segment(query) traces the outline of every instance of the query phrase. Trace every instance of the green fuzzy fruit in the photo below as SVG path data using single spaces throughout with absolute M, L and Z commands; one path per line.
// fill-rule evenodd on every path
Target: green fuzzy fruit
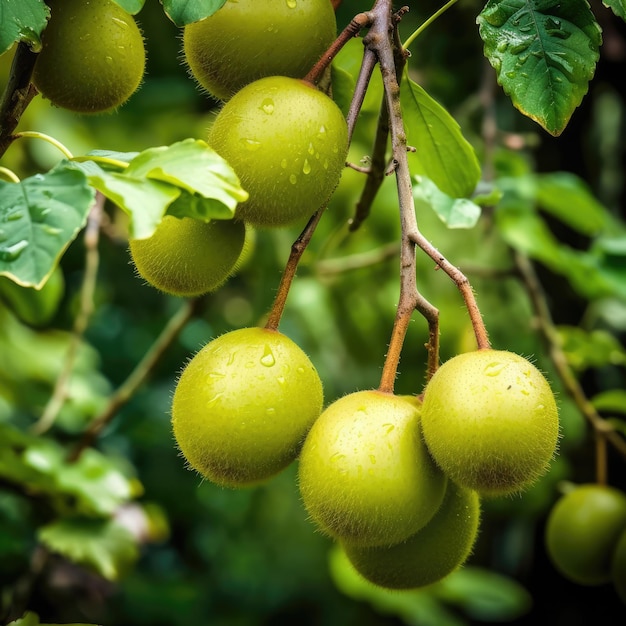
M 389 547 L 360 547 L 344 542 L 342 546 L 348 558 L 357 571 L 366 579 L 379 586 L 392 589 L 407 589 L 425 586 L 440 580 L 460 567 L 470 555 L 478 533 L 480 514 L 480 503 L 478 494 L 474 491 L 462 488 L 449 481 L 442 504 L 431 520 L 420 530 L 402 543 Z
M 249 84 L 236 94 L 223 108 L 216 118 L 209 132 L 208 142 L 233 168 L 249 196 L 248 200 L 238 205 L 236 214 L 238 218 L 257 226 L 283 226 L 308 218 L 317 210 L 324 207 L 338 184 L 344 167 L 348 144 L 348 134 L 345 119 L 339 108 L 329 97 L 306 82 L 286 77 L 268 77 Z
M 336 19 L 330 0 L 229 0 L 220 10 L 204 20 L 190 24 L 184 28 L 184 51 L 185 59 L 193 76 L 209 93 L 219 99 L 226 100 L 247 84 L 264 77 L 277 75 L 303 78 L 332 43 L 336 35 Z
M 443 498 L 447 480 L 431 459 L 421 437 L 419 422 L 420 414 L 418 400 L 372 390 L 352 393 L 337 400 L 324 411 L 307 436 L 299 461 L 299 485 L 304 504 L 311 517 L 323 531 L 338 539 L 345 539 L 356 545 L 390 545 L 401 542 L 424 526 L 436 512 Z
M 185 368 L 177 384 L 172 403 L 172 422 L 174 435 L 180 449 L 190 466 L 210 480 L 223 486 L 238 487 L 260 482 L 274 475 L 289 465 L 296 457 L 307 432 L 321 412 L 323 401 L 322 384 L 314 367 L 304 352 L 291 339 L 276 331 L 260 328 L 244 328 L 224 334 L 209 343 L 192 358 Z
M 523 357 L 507 351 L 479 350 L 458 355 L 442 365 L 426 386 L 422 412 L 422 426 L 425 440 L 432 455 L 441 468 L 452 480 L 485 496 L 498 496 L 522 490 L 537 480 L 547 469 L 556 449 L 559 435 L 558 411 L 554 396 L 546 379 L 536 367 Z
M 577 487 L 560 498 L 552 509 L 547 520 L 545 540 L 548 553 L 556 569 L 568 579 L 583 585 L 599 585 L 611 581 L 611 562 L 621 535 L 626 529 L 626 494 L 614 488 L 597 484 L 586 484 Z
M 611 581 L 616 592 L 623 603 L 626 604 L 626 527 L 622 532 L 613 553 L 611 561 Z
M 50 0 L 51 17 L 42 36 L 42 49 L 38 56 L 33 73 L 33 82 L 42 95 L 57 106 L 80 113 L 94 113 L 108 111 L 121 105 L 135 92 L 142 80 L 145 64 L 145 49 L 142 35 L 134 19 L 117 4 L 111 0 Z
M 245 227 L 242 222 L 231 220 L 214 220 L 206 222 L 187 217 L 181 219 L 166 215 L 159 224 L 152 236 L 145 239 L 131 239 L 129 245 L 132 259 L 140 276 L 150 284 L 163 292 L 182 297 L 192 297 L 201 295 L 215 290 L 233 273 L 244 246 L 245 236 Z

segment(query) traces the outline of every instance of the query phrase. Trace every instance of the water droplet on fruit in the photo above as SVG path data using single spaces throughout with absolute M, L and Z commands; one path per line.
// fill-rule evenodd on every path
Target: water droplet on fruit
M 105 58 L 106 63 L 111 64 L 114 62 L 112 57 L 107 55 Z
M 277 382 L 281 385 L 284 385 L 285 383 L 285 378 L 282 376 L 276 378 Z
M 237 351 L 233 351 L 229 356 L 227 363 L 228 367 L 229 366 L 233 365 L 234 362 L 236 357 Z
M 217 394 L 207 401 L 207 407 L 211 407 L 214 404 L 222 397 L 223 393 L 217 393 Z
M 297 370 L 296 370 L 298 374 L 304 374 L 305 371 L 303 367 L 298 367 Z
M 86 33 L 80 36 L 79 35 L 79 40 L 84 41 L 90 40 L 92 36 L 90 33 Z
M 250 369 L 254 367 L 254 362 L 250 361 L 249 361 L 245 363 L 245 368 Z
M 128 28 L 128 24 L 125 21 L 118 18 L 113 17 L 112 20 L 117 26 L 125 30 L 126 29 Z
M 308 153 L 311 155 L 313 155 L 315 153 L 315 149 L 312 143 L 309 143 L 308 149 Z
M 505 368 L 505 364 L 498 362 L 494 362 L 487 365 L 483 371 L 486 376 L 494 377 L 499 375 Z
M 264 113 L 268 115 L 272 115 L 274 111 L 274 101 L 270 98 L 265 98 L 262 102 L 260 108 Z
M 394 424 L 388 423 L 384 424 L 383 423 L 383 428 L 385 428 L 387 434 L 391 433 L 395 428 Z
M 295 174 L 291 174 L 289 178 L 289 182 L 294 185 L 297 183 L 297 177 Z
M 341 453 L 338 452 L 333 454 L 330 458 L 331 463 L 337 463 L 341 461 L 345 458 L 345 455 Z
M 9 246 L 4 246 L 0 247 L 0 260 L 6 262 L 11 262 L 17 260 L 20 256 L 24 250 L 24 249 L 28 247 L 29 241 L 23 240 Z
M 288 163 L 286 158 L 283 158 L 281 162 L 281 166 L 284 170 L 287 167 Z
M 208 374 L 209 381 L 212 379 L 220 379 L 225 378 L 226 375 L 224 373 L 218 372 L 212 372 Z
M 286 0 L 287 7 L 292 9 L 296 8 L 297 4 L 297 0 Z
M 369 455 L 369 459 L 372 464 L 376 464 L 376 459 L 375 455 L 371 454 Z
M 309 174 L 311 171 L 311 166 L 308 160 L 309 159 L 305 159 L 302 170 L 305 175 Z
M 269 415 L 273 415 L 276 413 L 276 409 L 272 407 L 268 407 L 267 409 L 266 407 L 266 414 Z
M 328 169 L 329 165 L 328 161 L 326 158 L 323 163 L 323 165 L 324 169 Z
M 241 140 L 244 145 L 245 148 L 249 151 L 257 151 L 259 148 L 261 144 L 259 141 L 253 139 L 245 138 Z
M 275 365 L 275 358 L 269 345 L 266 345 L 264 349 L 264 353 L 260 360 L 261 364 L 266 367 L 271 367 Z

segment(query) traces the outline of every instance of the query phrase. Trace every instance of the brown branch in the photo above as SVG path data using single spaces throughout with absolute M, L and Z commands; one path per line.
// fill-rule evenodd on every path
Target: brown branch
M 17 46 L 13 60 L 7 85 L 0 103 L 0 157 L 2 157 L 13 141 L 12 133 L 19 123 L 21 117 L 32 100 L 37 93 L 37 91 L 30 81 L 37 56 L 26 43 L 20 42 Z

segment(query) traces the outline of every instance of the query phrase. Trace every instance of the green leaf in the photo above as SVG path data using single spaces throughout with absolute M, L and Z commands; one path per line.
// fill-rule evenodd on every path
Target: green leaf
M 344 115 L 347 116 L 351 102 L 355 87 L 355 81 L 350 73 L 334 64 L 331 67 L 333 99 L 339 107 Z
M 472 147 L 463 136 L 456 121 L 446 110 L 426 93 L 424 89 L 406 76 L 402 82 L 400 98 L 404 116 L 404 122 L 408 143 L 417 149 L 412 158 L 417 161 L 417 173 L 422 174 L 431 179 L 442 192 L 454 198 L 461 198 L 470 196 L 478 183 L 481 173 L 477 158 Z
M 138 558 L 137 545 L 131 533 L 114 521 L 75 517 L 58 520 L 41 528 L 38 534 L 39 540 L 52 551 L 60 554 L 72 561 L 92 569 L 108 580 L 118 580 Z
M 39 174 L 16 183 L 0 182 L 0 275 L 7 275 L 21 285 L 41 287 L 54 269 L 60 257 L 85 224 L 88 212 L 94 200 L 94 190 L 89 186 L 83 173 L 69 167 L 63 162 L 46 174 Z
M 585 183 L 578 177 L 565 171 L 537 176 L 537 201 L 540 207 L 579 232 L 589 235 L 595 235 L 609 224 L 610 217 L 608 211 L 595 198 Z
M 145 0 L 114 0 L 120 7 L 130 14 L 133 15 L 137 14 L 144 6 Z
M 615 15 L 626 21 L 626 4 L 625 0 L 603 0 L 603 5 L 611 9 Z
M 532 606 L 532 597 L 523 587 L 513 580 L 494 572 L 475 567 L 466 566 L 439 582 L 435 589 L 437 597 L 461 608 L 471 617 L 482 622 L 505 623 L 519 618 L 528 612 Z
M 130 236 L 134 238 L 143 238 L 148 237 L 152 234 L 170 205 L 181 195 L 181 190 L 175 186 L 155 180 L 131 177 L 125 172 L 113 172 L 104 169 L 94 162 L 89 161 L 81 163 L 74 163 L 73 166 L 78 168 L 85 173 L 91 185 L 128 214 L 131 218 L 129 226 Z
M 167 15 L 177 26 L 182 27 L 193 22 L 201 20 L 213 14 L 225 4 L 226 0 L 194 0 L 192 3 L 188 0 L 160 0 Z
M 606 331 L 599 329 L 588 331 L 580 327 L 564 326 L 559 326 L 558 330 L 561 346 L 569 363 L 575 370 L 582 371 L 591 368 L 599 368 L 609 365 L 626 366 L 626 352 L 614 335 Z
M 490 0 L 477 18 L 486 56 L 496 71 L 498 81 L 516 108 L 539 124 L 552 135 L 558 136 L 565 128 L 572 114 L 588 90 L 588 84 L 593 76 L 602 40 L 601 31 L 586 0 L 570 0 L 564 3 L 557 0 Z
M 418 184 L 414 186 L 414 196 L 415 200 L 431 207 L 442 221 L 451 229 L 466 229 L 473 228 L 477 222 L 481 214 L 481 207 L 466 198 L 452 198 L 438 189 L 434 182 L 424 177 L 417 177 Z
M 169 146 L 148 149 L 133 158 L 124 174 L 136 178 L 145 178 L 168 183 L 179 187 L 192 194 L 197 194 L 207 200 L 213 200 L 210 218 L 221 219 L 231 219 L 238 203 L 248 199 L 248 194 L 241 188 L 239 179 L 227 162 L 202 140 L 187 139 Z
M 596 394 L 591 399 L 591 403 L 598 411 L 616 413 L 626 415 L 626 390 L 622 389 L 613 389 Z
M 0 54 L 5 52 L 17 41 L 25 41 L 37 52 L 41 47 L 41 41 L 40 36 L 47 23 L 50 12 L 43 0 L 22 0 L 18 2 L 0 2 Z

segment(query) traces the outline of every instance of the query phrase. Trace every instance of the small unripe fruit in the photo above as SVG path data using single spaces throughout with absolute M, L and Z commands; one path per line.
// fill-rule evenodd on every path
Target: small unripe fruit
M 190 24 L 184 28 L 184 50 L 185 58 L 193 75 L 210 94 L 225 101 L 247 84 L 264 77 L 277 75 L 301 78 L 305 76 L 334 40 L 336 33 L 335 15 L 330 0 L 239 0 L 228 2 L 213 15 L 201 21 Z
M 444 495 L 446 479 L 432 461 L 422 440 L 419 425 L 419 405 L 416 399 L 371 390 L 352 393 L 339 399 L 325 409 L 308 434 L 299 459 L 299 485 L 304 504 L 311 517 L 323 531 L 338 539 L 345 539 L 357 545 L 391 545 L 402 541 L 426 525 L 438 509 Z
M 142 80 L 145 64 L 145 49 L 142 35 L 134 19 L 117 4 L 111 0 L 49 0 L 51 17 L 42 35 L 42 49 L 37 58 L 33 74 L 33 82 L 42 95 L 57 106 L 80 113 L 94 113 L 108 111 L 121 105 L 135 92 Z
M 323 400 L 322 384 L 314 367 L 304 352 L 291 339 L 276 331 L 260 328 L 243 328 L 225 334 L 211 341 L 194 356 L 185 368 L 177 384 L 172 403 L 172 422 L 174 435 L 180 449 L 190 466 L 208 479 L 223 486 L 238 487 L 260 482 L 274 475 L 289 465 L 296 457 L 306 434 L 321 411 Z
M 553 507 L 547 520 L 546 533 L 546 547 L 551 560 L 559 572 L 568 579 L 583 585 L 599 585 L 611 581 L 611 562 L 621 535 L 626 529 L 626 494 L 612 487 L 596 484 L 586 484 L 577 487 L 560 498 Z
M 485 496 L 499 496 L 522 490 L 534 482 L 546 471 L 555 452 L 559 434 L 558 412 L 554 396 L 546 379 L 537 368 L 524 358 L 511 352 L 492 350 L 479 350 L 458 355 L 445 363 L 439 368 L 426 386 L 422 411 L 422 426 L 425 440 L 432 455 L 439 466 L 452 480 Z
M 328 96 L 304 81 L 285 77 L 268 77 L 249 84 L 236 94 L 223 108 L 216 118 L 209 132 L 208 142 L 232 167 L 241 181 L 242 186 L 249 194 L 249 199 L 237 206 L 236 217 L 257 226 L 283 226 L 304 220 L 326 204 L 339 182 L 345 163 L 348 145 L 348 135 L 346 121 L 339 108 Z
M 206 222 L 187 217 L 181 219 L 166 215 L 159 224 L 152 236 L 145 239 L 131 239 L 129 243 L 131 255 L 140 276 L 153 286 L 163 292 L 182 297 L 195 297 L 215 290 L 232 274 L 243 249 L 245 238 L 245 226 L 240 222 L 232 220 L 213 220 Z
M 478 534 L 480 514 L 480 504 L 478 495 L 475 491 L 462 488 L 449 481 L 442 504 L 431 520 L 420 530 L 402 543 L 389 547 L 360 547 L 344 542 L 342 546 L 348 558 L 358 572 L 369 581 L 382 587 L 393 589 L 408 589 L 429 585 L 442 579 L 460 567 L 469 557 Z

